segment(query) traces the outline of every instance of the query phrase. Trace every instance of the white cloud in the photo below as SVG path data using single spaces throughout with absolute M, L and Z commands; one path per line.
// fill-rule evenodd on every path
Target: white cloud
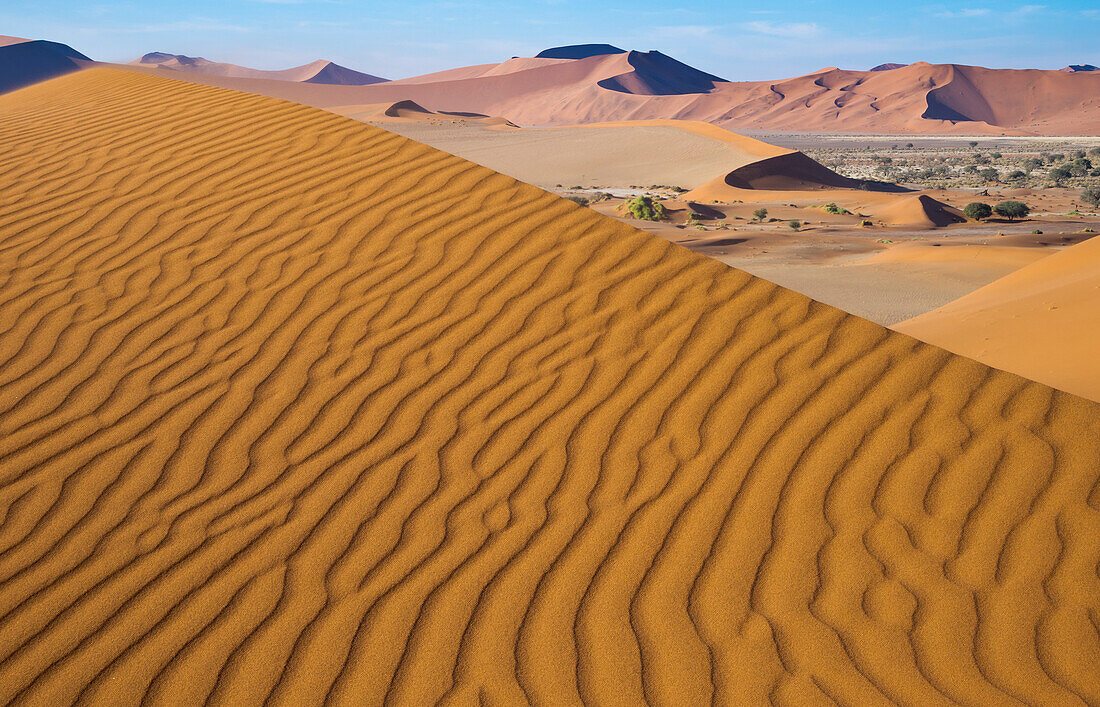
M 772 36 L 803 39 L 818 36 L 821 32 L 820 26 L 815 23 L 778 23 L 766 21 L 754 21 L 742 24 L 742 27 L 750 32 Z
M 936 13 L 935 17 L 946 18 L 964 18 L 979 17 L 988 15 L 991 11 L 986 8 L 966 8 L 954 11 L 949 10 Z

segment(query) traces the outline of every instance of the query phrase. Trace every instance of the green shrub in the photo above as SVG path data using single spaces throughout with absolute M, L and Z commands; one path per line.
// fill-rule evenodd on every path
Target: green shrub
M 1084 188 L 1080 195 L 1081 200 L 1095 208 L 1100 206 L 1100 186 L 1092 185 Z
M 753 211 L 753 216 L 755 220 L 760 221 L 766 218 L 768 214 L 768 210 L 765 208 L 758 208 Z
M 999 178 L 999 174 L 997 170 L 993 168 L 988 168 L 980 170 L 979 175 L 982 179 L 988 182 L 996 182 Z
M 824 205 L 822 208 L 827 213 L 839 215 L 851 215 L 852 212 L 842 207 L 839 207 L 835 202 L 831 202 Z
M 1023 218 L 1029 215 L 1030 209 L 1027 205 L 1022 202 L 1012 200 L 1008 200 L 999 203 L 993 207 L 993 211 L 999 215 L 1010 219 Z
M 581 206 L 588 206 L 590 202 L 587 198 L 580 196 L 567 196 L 566 199 L 575 203 Z
M 788 225 L 791 229 L 796 231 L 800 229 L 802 225 L 801 221 L 795 219 L 791 219 L 793 220 L 788 221 Z
M 988 204 L 981 202 L 973 202 L 965 205 L 963 212 L 968 219 L 975 220 L 981 220 L 987 218 L 992 215 L 993 211 L 992 207 Z
M 640 220 L 657 221 L 664 219 L 666 216 L 666 211 L 663 205 L 647 196 L 639 196 L 625 203 L 626 207 L 635 218 Z
M 1066 166 L 1059 166 L 1049 170 L 1048 176 L 1057 183 L 1063 182 L 1073 176 L 1072 170 Z
M 1014 170 L 1006 175 L 1006 179 L 1012 181 L 1019 181 L 1025 179 L 1027 176 L 1025 172 L 1018 170 Z
M 1036 229 L 1032 231 L 1032 234 L 1037 235 L 1042 235 L 1043 233 L 1043 231 L 1039 229 Z
M 859 225 L 862 227 L 869 227 L 873 226 L 873 222 L 871 220 L 867 219 L 862 219 L 864 220 L 861 220 Z

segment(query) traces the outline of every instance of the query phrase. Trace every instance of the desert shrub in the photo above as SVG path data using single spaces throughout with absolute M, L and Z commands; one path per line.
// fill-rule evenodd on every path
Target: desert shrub
M 1043 231 L 1039 229 L 1036 229 L 1032 231 L 1032 234 L 1037 235 L 1042 235 L 1043 233 Z
M 689 220 L 696 221 L 700 221 L 706 218 L 703 214 L 701 214 L 694 212 L 690 212 L 688 216 Z
M 907 143 L 906 144 L 906 148 L 913 148 L 915 143 L 909 142 Z
M 1030 209 L 1027 205 L 1022 202 L 1011 200 L 1007 200 L 999 203 L 993 207 L 993 211 L 999 215 L 1010 219 L 1023 218 L 1029 215 Z
M 583 187 L 579 185 L 575 185 L 570 187 L 571 190 L 581 190 Z
M 801 221 L 795 219 L 791 219 L 793 220 L 788 221 L 788 225 L 791 229 L 796 231 L 800 229 L 802 225 Z
M 1072 153 L 1072 158 L 1076 159 L 1086 158 L 1086 152 L 1083 150 L 1077 150 Z
M 992 160 L 998 160 L 1002 158 L 1002 153 L 996 152 L 991 152 L 989 156 Z
M 979 175 L 982 179 L 988 182 L 996 182 L 999 178 L 999 171 L 993 168 L 988 168 L 980 170 Z
M 1089 154 L 1100 157 L 1100 147 L 1096 147 L 1089 150 L 1088 153 Z
M 1056 162 L 1062 161 L 1065 159 L 1065 155 L 1060 153 L 1049 153 L 1047 156 L 1048 162 L 1052 164 Z
M 768 216 L 768 210 L 765 208 L 758 208 L 753 211 L 753 216 L 755 220 L 761 221 Z
M 873 226 L 873 222 L 871 220 L 867 219 L 862 219 L 864 220 L 861 220 L 859 225 L 862 227 L 869 227 Z
M 1015 170 L 1007 174 L 1006 179 L 1012 181 L 1017 181 L 1022 180 L 1027 177 L 1026 173 L 1020 170 Z
M 1043 160 L 1031 157 L 1024 160 L 1022 164 L 1023 169 L 1029 172 L 1042 166 L 1043 164 Z
M 581 206 L 588 206 L 590 202 L 587 198 L 580 196 L 567 196 L 566 199 L 575 203 Z
M 625 203 L 626 207 L 634 217 L 640 220 L 654 221 L 658 221 L 666 217 L 666 210 L 662 204 L 647 196 L 639 196 Z
M 594 203 L 605 201 L 614 198 L 612 194 L 607 192 L 597 191 L 590 200 Z
M 973 202 L 966 205 L 963 210 L 964 215 L 969 219 L 974 220 L 981 220 L 990 217 L 993 212 L 992 207 L 988 204 L 981 202 Z
M 1073 172 L 1069 167 L 1063 166 L 1059 166 L 1049 170 L 1048 175 L 1051 179 L 1057 183 L 1063 182 L 1073 176 Z
M 1090 185 L 1083 189 L 1080 195 L 1081 200 L 1095 208 L 1100 206 L 1100 186 L 1094 185 Z
M 969 141 L 968 143 L 970 147 L 975 147 L 979 144 L 978 141 Z
M 851 215 L 852 212 L 842 207 L 839 207 L 835 202 L 830 202 L 822 207 L 825 212 L 827 213 L 839 215 Z
M 965 174 L 978 174 L 978 168 L 974 165 L 969 165 L 964 167 L 962 171 Z

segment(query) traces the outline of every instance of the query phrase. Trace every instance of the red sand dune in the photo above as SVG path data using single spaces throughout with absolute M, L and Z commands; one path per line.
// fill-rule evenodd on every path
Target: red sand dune
M 920 62 L 887 70 L 853 71 L 831 68 L 787 80 L 760 82 L 727 82 L 656 52 L 620 52 L 590 55 L 582 48 L 560 48 L 532 58 L 514 58 L 501 63 L 466 67 L 366 87 L 288 86 L 227 77 L 196 76 L 192 80 L 289 99 L 318 107 L 412 100 L 432 110 L 453 110 L 503 116 L 520 125 L 537 126 L 670 118 L 704 121 L 728 128 L 835 132 L 1100 134 L 1100 72 L 1008 70 Z M 583 59 L 553 58 L 570 55 L 572 49 Z
M 201 57 L 192 57 L 161 52 L 151 52 L 130 63 L 137 65 L 151 65 L 157 68 L 239 78 L 252 78 L 322 84 L 345 85 L 367 85 L 386 81 L 386 79 L 356 71 L 339 65 L 327 60 L 319 60 L 300 66 L 284 70 L 272 71 L 253 69 L 232 64 L 211 61 Z

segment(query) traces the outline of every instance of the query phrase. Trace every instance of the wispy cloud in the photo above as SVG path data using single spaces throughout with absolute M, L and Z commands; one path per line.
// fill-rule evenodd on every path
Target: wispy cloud
M 815 23 L 780 23 L 765 21 L 754 21 L 742 24 L 744 29 L 754 33 L 772 36 L 803 39 L 818 36 L 821 32 L 821 27 Z
M 965 18 L 980 17 L 989 15 L 991 11 L 986 8 L 965 8 L 957 10 L 946 10 L 935 14 L 936 17 L 945 18 Z
M 1010 15 L 1017 17 L 1020 17 L 1035 14 L 1044 10 L 1047 6 L 1046 5 L 1031 4 L 1027 5 L 1024 5 L 1012 11 Z

